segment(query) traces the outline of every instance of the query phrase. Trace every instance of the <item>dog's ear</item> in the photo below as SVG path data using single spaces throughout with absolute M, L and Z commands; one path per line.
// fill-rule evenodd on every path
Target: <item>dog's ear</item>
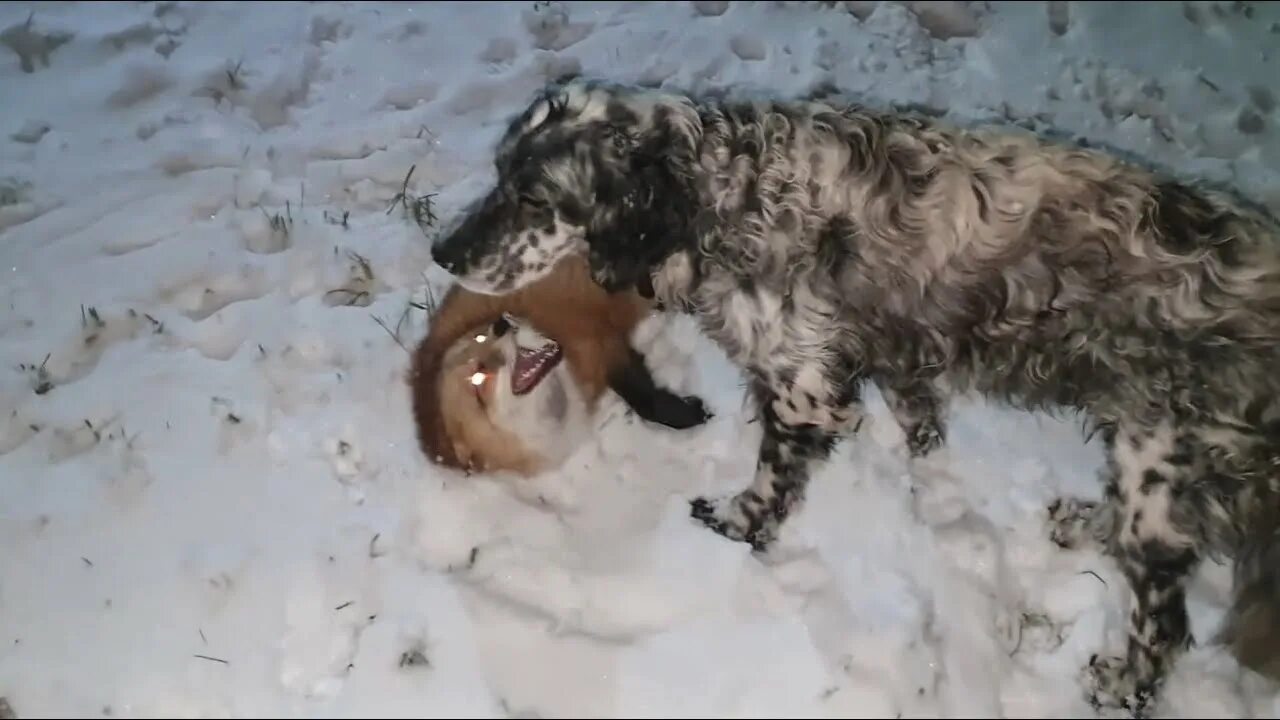
M 636 292 L 643 298 L 649 300 L 654 300 L 656 296 L 656 292 L 652 280 L 652 275 L 649 273 L 642 273 L 638 279 L 636 285 Z
M 650 275 L 654 267 L 658 264 L 688 237 L 690 225 L 688 216 L 677 209 L 686 205 L 685 199 L 677 194 L 668 174 L 659 164 L 634 163 L 626 173 L 620 173 L 598 186 L 596 203 L 603 208 L 587 231 L 588 257 L 591 271 L 596 282 L 609 292 L 635 289 L 650 298 L 653 293 Z
M 651 271 L 674 251 L 694 241 L 694 193 L 688 179 L 695 164 L 697 117 L 687 107 L 672 105 L 654 109 L 651 128 L 643 129 L 625 112 L 612 115 L 588 145 L 589 163 L 596 171 L 593 177 L 594 202 L 582 213 L 592 219 L 586 225 L 591 271 L 596 282 L 610 292 L 632 288 L 643 292 L 649 288 Z
M 535 132 L 545 127 L 577 115 L 587 106 L 589 98 L 590 83 L 576 72 L 565 72 L 546 84 L 538 93 L 535 99 L 521 116 L 519 123 L 522 132 Z
M 523 136 L 530 134 L 537 134 L 543 128 L 563 119 L 570 106 L 574 78 L 566 74 L 548 82 L 536 92 L 523 112 L 512 120 L 499 146 L 506 146 L 514 144 Z

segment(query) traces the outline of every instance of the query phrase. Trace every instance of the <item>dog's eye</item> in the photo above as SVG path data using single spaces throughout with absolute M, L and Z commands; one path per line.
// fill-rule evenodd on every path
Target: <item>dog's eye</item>
M 545 209 L 549 204 L 543 199 L 530 195 L 521 195 L 519 201 L 521 205 L 534 209 Z

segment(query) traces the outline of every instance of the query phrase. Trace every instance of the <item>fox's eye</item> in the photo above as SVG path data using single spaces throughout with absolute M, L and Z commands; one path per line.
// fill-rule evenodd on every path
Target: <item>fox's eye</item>
M 485 398 L 485 386 L 489 379 L 489 373 L 482 368 L 478 368 L 469 375 L 468 380 L 477 401 L 482 407 L 486 407 Z

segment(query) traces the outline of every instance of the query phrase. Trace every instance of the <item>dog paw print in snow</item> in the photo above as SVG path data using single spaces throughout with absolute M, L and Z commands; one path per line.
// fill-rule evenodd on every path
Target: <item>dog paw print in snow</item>
M 730 3 L 726 0 L 695 0 L 692 4 L 695 11 L 699 16 L 712 17 L 723 15 L 728 9 Z
M 912 483 L 912 509 L 917 518 L 928 525 L 936 527 L 955 521 L 965 515 L 971 509 L 962 479 L 952 473 L 946 461 L 952 455 L 945 447 L 926 458 L 917 458 L 911 461 L 908 470 L 908 478 Z
M 285 609 L 286 627 L 280 659 L 279 678 L 285 689 L 305 699 L 330 700 L 340 693 L 354 664 L 364 632 L 377 618 L 350 612 L 351 604 L 346 602 L 336 605 L 327 604 L 327 596 L 316 577 L 308 577 L 290 591 Z
M 570 22 L 568 9 L 561 2 L 535 2 L 533 9 L 522 11 L 522 19 L 526 29 L 532 37 L 534 47 L 542 50 L 561 51 L 587 37 L 595 27 L 595 22 Z
M 365 498 L 364 483 L 371 479 L 374 473 L 370 471 L 360 445 L 350 439 L 354 434 L 348 431 L 337 437 L 331 438 L 325 441 L 325 448 L 336 478 L 346 489 L 351 500 L 357 504 L 363 503 Z
M 49 463 L 56 464 L 73 458 L 96 448 L 103 439 L 103 430 L 108 423 L 95 423 L 88 419 L 84 419 L 82 423 L 73 424 L 68 427 L 54 427 L 49 443 Z
M 730 50 L 742 61 L 760 61 L 767 58 L 767 47 L 764 41 L 757 36 L 744 34 L 730 36 L 729 43 Z
M 225 454 L 240 445 L 251 440 L 255 435 L 255 424 L 246 416 L 244 412 L 236 409 L 232 401 L 226 398 L 215 396 L 211 398 L 211 412 L 215 418 L 219 419 L 218 438 L 218 449 L 219 453 Z
M 7 47 L 18 56 L 20 68 L 25 73 L 34 73 L 37 69 L 37 59 L 42 67 L 47 68 L 51 66 L 51 53 L 74 38 L 74 33 L 63 31 L 42 32 L 35 29 L 34 22 L 34 11 L 31 11 L 25 21 L 11 26 L 0 32 L 0 45 Z
M 131 434 L 122 426 L 107 432 L 106 439 L 110 441 L 113 458 L 113 464 L 106 478 L 106 490 L 109 501 L 115 506 L 124 509 L 135 507 L 155 480 L 150 470 L 138 431 Z
M 52 129 L 49 123 L 39 120 L 28 119 L 16 132 L 14 132 L 9 136 L 13 141 L 26 144 L 36 144 Z
M 15 450 L 23 445 L 43 429 L 43 425 L 30 418 L 25 412 L 13 409 L 8 416 L 0 417 L 0 457 Z
M 1054 619 L 1045 613 L 1023 607 L 1008 610 L 998 613 L 996 620 L 997 637 L 1009 657 L 1047 654 L 1056 651 L 1064 644 L 1071 625 Z
M 432 665 L 429 658 L 427 645 L 425 639 L 417 638 L 408 643 L 407 648 L 399 655 L 398 667 L 405 671 L 414 671 L 430 669 Z

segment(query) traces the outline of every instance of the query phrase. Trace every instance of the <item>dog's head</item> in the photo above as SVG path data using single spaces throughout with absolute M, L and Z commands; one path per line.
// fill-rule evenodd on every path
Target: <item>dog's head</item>
M 679 96 L 603 82 L 570 80 L 547 87 L 508 128 L 496 151 L 497 186 L 472 206 L 435 244 L 432 257 L 465 287 L 479 293 L 498 294 L 518 289 L 548 274 L 557 261 L 574 252 L 586 252 L 595 281 L 609 291 L 646 285 L 649 269 L 685 239 L 682 228 L 689 226 L 688 195 L 683 189 L 682 173 L 691 168 L 699 131 L 698 116 L 691 103 Z

